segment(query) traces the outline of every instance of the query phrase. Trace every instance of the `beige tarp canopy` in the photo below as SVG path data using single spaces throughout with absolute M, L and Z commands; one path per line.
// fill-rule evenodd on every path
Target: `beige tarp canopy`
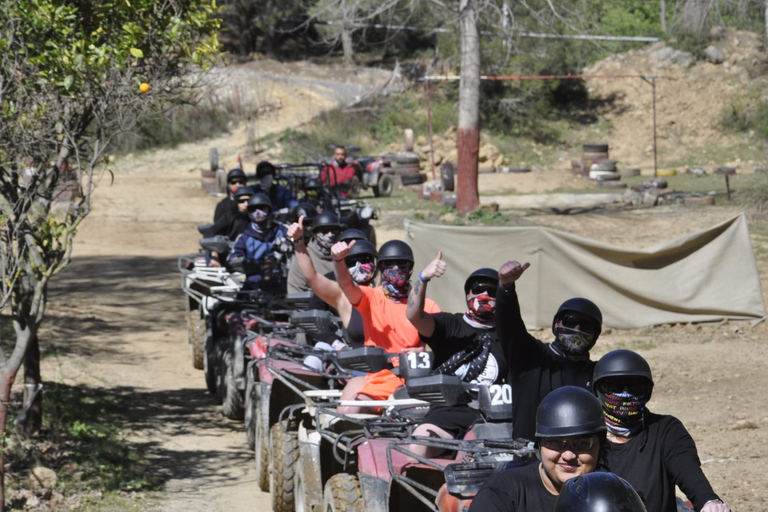
M 634 328 L 669 323 L 705 322 L 725 319 L 755 321 L 764 318 L 766 313 L 756 264 L 750 241 L 745 217 L 740 215 L 707 230 L 641 250 L 623 249 L 552 229 L 537 227 L 464 227 L 435 225 L 406 221 L 406 240 L 414 250 L 417 273 L 442 251 L 449 268 L 442 278 L 430 281 L 427 295 L 436 301 L 444 311 L 459 312 L 466 308 L 463 292 L 464 281 L 471 272 L 480 267 L 498 268 L 508 260 L 530 262 L 531 266 L 516 283 L 523 317 L 528 328 L 549 327 L 560 303 L 571 297 L 582 296 L 593 300 L 603 311 L 604 325 L 616 328 Z

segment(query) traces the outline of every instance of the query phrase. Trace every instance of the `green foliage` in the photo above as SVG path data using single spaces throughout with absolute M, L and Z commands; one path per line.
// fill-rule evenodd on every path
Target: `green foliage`
M 24 485 L 26 473 L 30 468 L 40 465 L 54 469 L 59 479 L 57 489 L 65 494 L 85 492 L 89 489 L 99 490 L 108 496 L 125 491 L 153 491 L 162 489 L 161 478 L 153 473 L 151 464 L 145 459 L 147 446 L 128 441 L 124 432 L 128 422 L 125 412 L 131 409 L 130 398 L 107 391 L 82 385 L 72 386 L 53 384 L 46 387 L 43 393 L 43 427 L 39 435 L 32 440 L 24 439 L 9 428 L 9 446 L 6 462 L 10 464 L 9 478 L 13 487 Z
M 721 111 L 719 117 L 719 122 L 722 129 L 727 132 L 736 133 L 752 132 L 758 138 L 764 140 L 768 140 L 768 99 L 763 98 L 759 89 L 750 89 L 745 95 L 732 98 L 727 102 Z

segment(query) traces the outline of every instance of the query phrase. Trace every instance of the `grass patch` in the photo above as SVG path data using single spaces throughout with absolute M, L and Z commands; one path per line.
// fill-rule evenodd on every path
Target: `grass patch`
M 10 421 L 6 461 L 10 467 L 7 476 L 11 489 L 24 489 L 29 470 L 37 466 L 44 466 L 55 471 L 58 479 L 55 490 L 66 496 L 80 495 L 80 504 L 88 510 L 135 510 L 135 493 L 162 490 L 163 480 L 153 474 L 152 467 L 145 459 L 147 446 L 131 442 L 123 430 L 129 422 L 123 413 L 131 408 L 125 399 L 117 398 L 106 390 L 84 386 L 71 386 L 60 384 L 51 384 L 46 387 L 43 394 L 43 426 L 39 434 L 27 439 L 15 432 Z M 97 491 L 97 495 L 89 498 L 91 491 Z

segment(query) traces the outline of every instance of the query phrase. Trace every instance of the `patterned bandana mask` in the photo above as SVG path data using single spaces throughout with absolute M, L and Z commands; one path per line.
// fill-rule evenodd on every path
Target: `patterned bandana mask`
M 375 272 L 375 264 L 371 262 L 367 262 L 357 261 L 354 266 L 350 267 L 349 271 L 353 280 L 359 285 L 368 285 L 373 279 Z
M 337 242 L 338 235 L 334 233 L 317 233 L 316 236 L 317 244 L 318 248 L 322 254 L 326 255 L 330 254 L 331 247 Z
M 496 302 L 495 297 L 490 297 L 486 291 L 480 294 L 471 296 L 467 302 L 468 308 L 465 314 L 467 318 L 475 322 L 483 324 L 493 324 Z
M 552 349 L 561 356 L 566 357 L 572 360 L 583 360 L 587 358 L 589 350 L 593 347 L 596 340 L 594 336 L 588 333 L 578 330 L 562 326 L 556 326 L 555 331 L 556 340 L 551 344 Z
M 613 434 L 624 437 L 631 437 L 636 435 L 643 430 L 644 409 L 649 397 L 645 395 L 636 396 L 627 391 L 615 393 L 606 393 L 602 391 L 598 391 L 598 396 L 601 402 L 606 422 L 607 429 Z
M 410 273 L 410 269 L 402 269 L 397 265 L 385 267 L 382 272 L 382 287 L 385 294 L 389 299 L 397 303 L 402 303 L 406 302 L 408 294 L 410 290 L 410 284 L 408 280 Z
M 466 371 L 463 375 L 459 375 L 464 382 L 472 382 L 480 376 L 487 365 L 492 343 L 492 338 L 487 332 L 479 335 L 464 348 L 456 353 L 432 372 L 434 374 L 444 374 L 451 375 L 460 373 L 459 370 L 466 365 Z
M 249 215 L 252 221 L 257 224 L 261 224 L 267 219 L 268 213 L 267 211 L 257 209 L 249 213 Z

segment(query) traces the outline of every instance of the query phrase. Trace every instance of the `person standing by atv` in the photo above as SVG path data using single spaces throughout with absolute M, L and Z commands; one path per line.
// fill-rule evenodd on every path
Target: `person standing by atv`
M 434 355 L 433 373 L 457 374 L 466 382 L 489 385 L 503 381 L 507 375 L 507 367 L 503 349 L 496 334 L 494 323 L 495 306 L 499 277 L 497 270 L 486 268 L 477 269 L 465 280 L 464 289 L 468 309 L 463 313 L 440 313 L 428 314 L 423 310 L 428 282 L 432 279 L 441 277 L 448 267 L 440 251 L 436 258 L 421 271 L 411 290 L 406 313 L 409 320 L 419 333 L 421 340 L 430 346 Z M 420 425 L 413 432 L 413 436 L 426 436 L 447 439 L 462 437 L 481 415 L 478 410 L 468 406 L 439 406 L 433 405 Z M 421 456 L 430 457 L 438 456 L 442 449 L 413 444 L 409 449 Z
M 312 240 L 304 248 L 311 259 L 314 269 L 324 275 L 329 272 L 333 272 L 333 260 L 331 256 L 331 248 L 336 242 L 341 232 L 341 224 L 337 215 L 331 212 L 323 212 L 315 217 L 312 226 Z M 289 293 L 296 293 L 310 290 L 311 288 L 301 269 L 296 265 L 292 265 L 288 272 L 288 278 L 287 285 Z M 301 234 L 303 240 L 303 217 L 301 217 Z M 292 224 L 291 228 L 295 230 L 296 224 Z
M 589 353 L 601 333 L 602 317 L 600 309 L 591 301 L 585 298 L 571 298 L 562 303 L 553 319 L 552 328 L 555 339 L 551 344 L 544 343 L 529 334 L 523 321 L 515 288 L 515 282 L 531 264 L 508 261 L 499 269 L 500 285 L 497 295 L 495 323 L 499 339 L 505 348 L 505 356 L 509 369 L 508 383 L 512 385 L 513 399 L 513 433 L 516 438 L 531 439 L 535 431 L 534 418 L 539 403 L 551 391 L 562 386 L 574 386 L 589 388 L 595 364 Z
M 406 318 L 406 303 L 410 289 L 410 277 L 414 263 L 413 252 L 406 242 L 393 239 L 380 247 L 377 266 L 382 278 L 382 284 L 375 288 L 360 286 L 353 281 L 345 261 L 357 242 L 339 242 L 332 247 L 335 274 L 338 284 L 349 301 L 362 315 L 366 345 L 382 347 L 388 353 L 398 353 L 420 351 L 424 349 L 417 330 Z M 404 381 L 387 369 L 364 376 L 351 378 L 342 393 L 341 400 L 383 400 L 388 398 Z M 357 407 L 340 407 L 339 412 L 343 414 L 374 412 L 371 408 Z M 437 314 L 439 307 L 430 299 L 425 299 L 424 312 Z
M 541 462 L 496 473 L 488 479 L 472 501 L 469 512 L 541 512 L 553 510 L 564 484 L 571 479 L 593 472 L 597 467 L 601 451 L 606 445 L 606 430 L 599 401 L 587 390 L 573 386 L 564 386 L 553 391 L 546 396 L 537 409 L 535 424 L 535 444 Z
M 270 199 L 273 208 L 273 212 L 287 208 L 293 208 L 299 204 L 298 200 L 294 197 L 290 190 L 284 186 L 274 183 L 276 173 L 276 169 L 274 165 L 267 161 L 262 161 L 257 164 L 256 173 L 256 177 L 259 182 L 251 187 L 255 194 L 261 193 L 266 194 Z
M 213 222 L 216 223 L 223 217 L 234 217 L 237 213 L 237 206 L 234 195 L 236 191 L 246 185 L 246 176 L 242 169 L 238 168 L 234 168 L 227 173 L 227 196 L 216 205 Z
M 286 237 L 288 226 L 272 220 L 272 206 L 268 197 L 261 193 L 256 193 L 249 199 L 247 207 L 251 223 L 249 227 L 236 239 L 228 260 L 229 265 L 243 264 L 247 278 L 244 289 L 263 289 L 267 282 L 281 281 L 279 263 L 275 257 L 275 253 L 284 255 L 292 249 Z
M 239 187 L 234 194 L 234 199 L 237 206 L 237 213 L 233 216 L 225 215 L 203 232 L 203 236 L 207 238 L 219 235 L 225 236 L 231 240 L 235 240 L 250 224 L 250 220 L 247 209 L 248 202 L 253 195 L 251 190 L 246 187 Z M 221 261 L 225 261 L 229 253 L 220 254 L 215 251 L 210 251 L 210 267 L 221 267 Z
M 320 176 L 321 182 L 327 186 L 333 186 L 341 184 L 346 184 L 351 182 L 355 176 L 355 167 L 347 161 L 347 154 L 345 146 L 335 146 L 334 151 L 334 157 L 332 161 L 321 169 Z
M 303 240 L 303 217 L 296 223 L 292 224 L 289 228 L 287 236 L 293 239 L 295 247 L 295 256 L 292 268 L 298 268 L 316 295 L 338 314 L 345 329 L 345 338 L 343 344 L 354 348 L 363 346 L 365 340 L 362 317 L 357 309 L 353 307 L 336 281 L 333 272 L 325 275 L 318 272 Z M 377 254 L 374 245 L 364 239 L 358 239 L 345 259 L 345 264 L 354 282 L 359 286 L 373 287 L 376 272 Z
M 662 512 L 673 512 L 677 511 L 675 485 L 692 501 L 695 510 L 703 512 L 730 512 L 730 508 L 716 494 L 703 472 L 694 441 L 681 422 L 671 415 L 660 415 L 650 412 L 646 406 L 652 395 L 654 384 L 650 366 L 642 356 L 630 350 L 614 350 L 604 355 L 597 363 L 594 371 L 593 388 L 601 404 L 608 432 L 608 446 L 605 459 L 606 469 L 627 480 L 642 498 L 648 510 Z

